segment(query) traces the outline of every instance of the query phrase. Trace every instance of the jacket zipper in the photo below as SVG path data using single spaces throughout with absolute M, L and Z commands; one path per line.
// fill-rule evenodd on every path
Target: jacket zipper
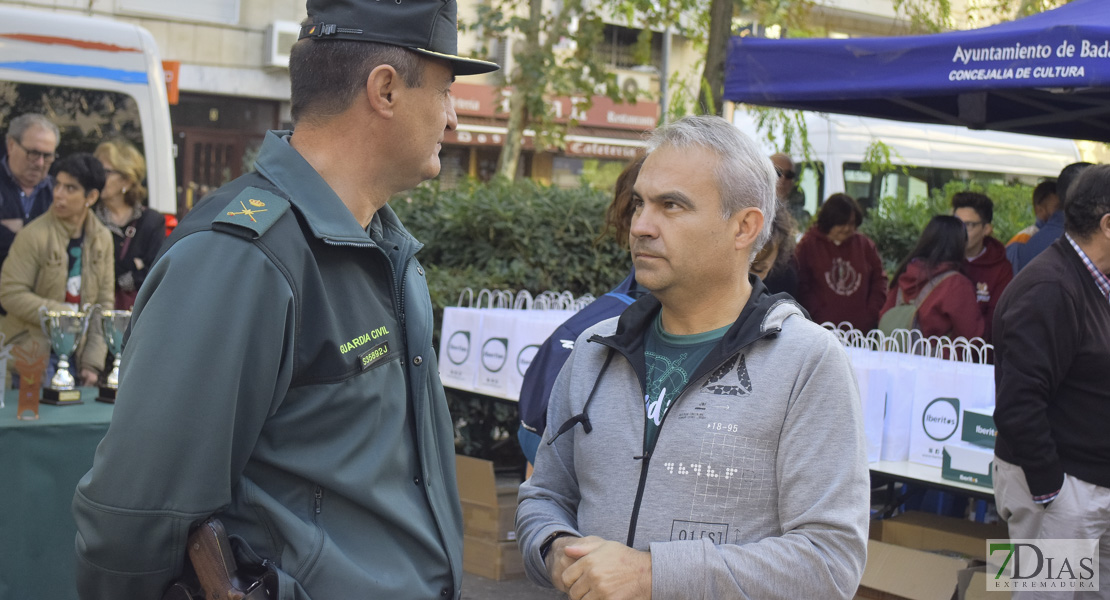
M 316 516 L 320 515 L 322 511 L 322 504 L 323 490 L 322 486 L 317 485 L 315 489 L 314 496 L 314 517 L 314 521 L 317 517 Z
M 335 240 L 325 237 L 321 240 L 329 245 L 336 246 L 354 247 L 365 248 L 377 247 L 378 245 L 371 243 L 348 242 Z
M 635 533 L 640 509 L 646 485 L 646 481 L 651 457 L 655 447 L 634 459 L 642 460 L 640 474 L 626 541 L 626 546 L 632 549 L 635 539 Z M 779 333 L 780 328 L 762 333 L 750 342 L 737 349 L 735 353 L 730 354 L 723 360 L 708 371 L 710 373 L 718 369 L 736 354 L 752 344 L 770 335 Z M 656 440 L 656 445 L 670 410 L 686 393 L 685 389 L 664 414 L 660 422 L 659 429 Z M 631 361 L 624 351 L 609 344 L 603 339 L 599 339 L 598 342 L 620 353 L 627 361 Z M 641 381 L 641 396 L 646 394 L 644 386 L 646 382 Z

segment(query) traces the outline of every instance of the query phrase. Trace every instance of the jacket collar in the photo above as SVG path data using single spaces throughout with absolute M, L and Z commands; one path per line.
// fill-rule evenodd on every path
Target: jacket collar
M 761 280 L 753 275 L 748 275 L 752 286 L 752 292 L 747 303 L 736 320 L 723 337 L 694 373 L 690 380 L 696 380 L 724 361 L 758 340 L 779 333 L 784 321 L 791 316 L 808 317 L 808 313 L 787 293 L 771 294 Z M 642 381 L 647 374 L 643 353 L 645 336 L 655 317 L 662 305 L 652 294 L 647 294 L 636 301 L 625 310 L 618 319 L 616 331 L 610 336 L 594 335 L 589 341 L 604 344 L 625 355 Z
M 256 164 L 257 170 L 284 193 L 298 212 L 302 214 L 314 236 L 326 242 L 365 245 L 373 244 L 366 230 L 361 227 L 348 208 L 313 167 L 289 144 L 290 131 L 269 131 L 264 140 Z M 387 237 L 394 233 L 398 233 L 411 242 L 417 242 L 405 229 L 389 206 L 385 205 L 377 213 Z
M 71 239 L 75 228 L 57 217 L 52 210 L 48 210 L 42 216 L 45 222 L 49 223 L 52 230 L 63 239 Z M 95 239 L 95 235 L 98 230 L 106 228 L 91 208 L 87 213 L 82 229 L 82 235 L 85 239 L 87 243 L 92 243 Z

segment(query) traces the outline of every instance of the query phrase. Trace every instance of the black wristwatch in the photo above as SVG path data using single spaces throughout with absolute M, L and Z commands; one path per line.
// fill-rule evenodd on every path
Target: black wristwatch
M 545 561 L 548 553 L 554 541 L 560 537 L 569 536 L 576 536 L 576 534 L 565 531 L 558 531 L 549 535 L 543 542 L 540 547 L 540 551 L 541 559 Z

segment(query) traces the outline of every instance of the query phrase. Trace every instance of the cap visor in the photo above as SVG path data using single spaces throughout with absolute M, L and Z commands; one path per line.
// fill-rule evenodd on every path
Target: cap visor
M 409 49 L 415 52 L 428 56 L 445 60 L 451 63 L 453 73 L 457 76 L 474 75 L 492 72 L 501 69 L 496 63 L 441 53 L 423 49 L 410 47 Z

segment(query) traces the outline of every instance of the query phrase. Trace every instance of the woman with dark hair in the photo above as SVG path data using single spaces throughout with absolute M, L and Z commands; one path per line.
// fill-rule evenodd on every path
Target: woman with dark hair
M 984 331 L 984 321 L 978 306 L 974 286 L 970 279 L 960 273 L 967 242 L 967 234 L 963 221 L 953 216 L 939 215 L 933 217 L 923 231 L 916 246 L 899 266 L 882 310 L 883 314 L 898 304 L 900 294 L 902 303 L 917 302 L 916 327 L 925 336 L 972 337 L 981 337 Z M 927 295 L 917 301 L 924 288 Z
M 877 327 L 880 310 L 886 297 L 887 280 L 874 242 L 856 231 L 863 219 L 862 212 L 855 200 L 842 192 L 830 196 L 822 205 L 817 215 L 816 224 L 809 229 L 795 247 L 795 257 L 798 268 L 798 301 L 810 314 L 812 320 L 817 323 L 830 322 L 837 324 L 847 322 L 857 329 L 866 332 Z

